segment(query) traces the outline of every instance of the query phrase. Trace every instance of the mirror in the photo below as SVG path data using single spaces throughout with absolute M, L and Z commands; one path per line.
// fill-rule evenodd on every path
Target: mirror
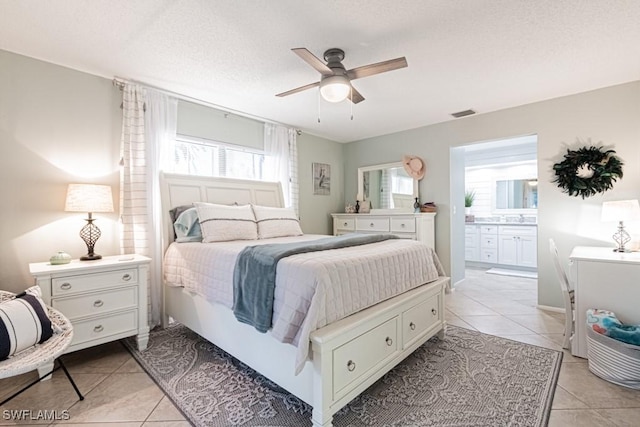
M 537 186 L 538 182 L 536 178 L 529 179 L 507 180 L 495 180 L 495 210 L 521 210 L 523 209 L 532 210 L 537 209 L 538 197 Z
M 389 209 L 409 211 L 413 212 L 415 199 L 418 195 L 418 181 L 409 176 L 406 172 L 401 162 L 397 162 L 358 168 L 358 199 L 361 203 L 369 201 L 372 209 Z

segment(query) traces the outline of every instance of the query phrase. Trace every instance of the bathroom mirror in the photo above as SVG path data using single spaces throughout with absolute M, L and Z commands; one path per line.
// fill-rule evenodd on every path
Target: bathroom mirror
M 395 162 L 358 168 L 358 199 L 361 203 L 370 203 L 371 209 L 375 209 L 413 211 L 415 199 L 418 195 L 418 181 L 409 176 L 404 169 L 402 162 Z
M 503 180 L 496 180 L 494 188 L 495 189 L 494 198 L 496 210 L 520 211 L 524 210 L 531 211 L 537 209 L 538 199 L 537 185 L 538 183 L 537 178 L 531 178 L 529 179 Z

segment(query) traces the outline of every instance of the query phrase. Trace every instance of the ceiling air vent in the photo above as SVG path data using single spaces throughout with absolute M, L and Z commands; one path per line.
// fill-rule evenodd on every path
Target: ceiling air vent
M 475 114 L 477 113 L 473 110 L 469 109 L 467 110 L 461 111 L 454 113 L 450 114 L 455 118 L 459 118 Z

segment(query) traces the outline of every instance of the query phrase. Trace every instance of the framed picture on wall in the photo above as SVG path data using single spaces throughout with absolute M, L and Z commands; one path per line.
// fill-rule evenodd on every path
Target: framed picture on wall
M 319 163 L 312 163 L 313 183 L 313 195 L 330 195 L 331 177 L 331 170 L 329 164 Z

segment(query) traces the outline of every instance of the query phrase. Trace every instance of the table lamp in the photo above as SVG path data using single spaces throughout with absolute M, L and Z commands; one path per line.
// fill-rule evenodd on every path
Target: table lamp
M 640 220 L 640 206 L 638 200 L 623 200 L 621 201 L 615 201 L 603 202 L 601 220 L 604 222 L 610 222 L 619 221 L 617 232 L 611 236 L 617 245 L 617 247 L 613 250 L 616 252 L 631 252 L 630 250 L 625 248 L 625 244 L 629 242 L 631 238 L 624 227 L 624 221 L 633 221 Z
M 102 256 L 94 253 L 94 245 L 101 235 L 100 229 L 93 222 L 92 213 L 99 212 L 113 212 L 113 201 L 111 187 L 107 185 L 81 184 L 69 184 L 67 192 L 65 207 L 65 211 L 70 212 L 88 212 L 87 224 L 80 230 L 80 235 L 87 246 L 88 251 L 87 255 L 80 257 L 81 261 L 102 259 Z

